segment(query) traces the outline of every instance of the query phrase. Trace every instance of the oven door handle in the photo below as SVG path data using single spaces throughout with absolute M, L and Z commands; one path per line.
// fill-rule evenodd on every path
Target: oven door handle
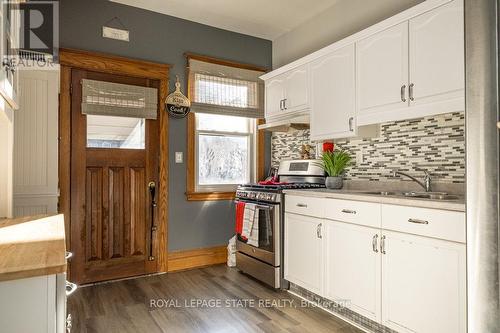
M 263 210 L 269 210 L 269 211 L 274 209 L 276 207 L 269 205 L 271 206 L 267 206 L 256 204 L 256 208 Z M 238 202 L 251 203 L 253 204 L 253 202 L 249 201 L 238 200 L 234 200 L 234 203 L 237 204 Z

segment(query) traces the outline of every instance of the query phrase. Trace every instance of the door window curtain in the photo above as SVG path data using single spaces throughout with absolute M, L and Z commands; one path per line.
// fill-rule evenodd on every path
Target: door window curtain
M 259 78 L 264 72 L 216 64 L 193 59 L 189 59 L 189 95 L 192 103 L 191 108 L 192 112 L 206 113 L 253 118 L 264 118 L 264 82 Z
M 157 119 L 158 99 L 158 92 L 156 88 L 114 83 L 110 82 L 84 79 L 82 79 L 82 113 L 88 115 L 98 115 L 128 117 L 132 117 L 150 119 Z

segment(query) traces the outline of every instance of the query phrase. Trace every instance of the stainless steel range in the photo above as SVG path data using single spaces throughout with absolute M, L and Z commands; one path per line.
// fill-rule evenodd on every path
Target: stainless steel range
M 319 165 L 317 160 L 287 160 L 281 162 L 277 173 L 265 182 L 257 184 L 248 184 L 239 186 L 236 193 L 236 202 L 242 202 L 256 204 L 254 223 L 258 223 L 258 246 L 248 245 L 239 234 L 236 244 L 237 251 L 236 256 L 236 265 L 239 270 L 275 288 L 288 289 L 288 284 L 283 277 L 283 258 L 284 200 L 283 189 L 308 189 L 324 187 L 325 180 L 324 171 Z

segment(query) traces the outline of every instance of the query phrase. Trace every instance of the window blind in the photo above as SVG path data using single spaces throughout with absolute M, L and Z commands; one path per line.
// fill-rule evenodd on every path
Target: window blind
M 150 119 L 157 119 L 158 97 L 157 89 L 148 87 L 138 86 L 86 79 L 82 79 L 82 113 L 90 115 L 100 115 L 113 116 L 130 117 Z
M 264 86 L 263 82 L 259 77 L 263 72 L 210 63 L 193 59 L 189 59 L 189 91 L 191 102 L 191 108 L 192 112 L 207 113 L 254 118 L 264 118 Z

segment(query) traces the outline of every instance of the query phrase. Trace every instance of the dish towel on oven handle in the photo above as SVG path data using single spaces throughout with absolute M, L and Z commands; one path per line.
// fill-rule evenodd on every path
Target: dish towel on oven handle
M 235 232 L 236 234 L 241 236 L 242 234 L 243 229 L 244 215 L 245 207 L 246 203 L 241 201 L 240 201 L 236 203 L 236 211 L 235 216 L 236 214 L 235 228 Z M 246 240 L 246 238 L 243 239 Z
M 243 226 L 241 235 L 243 239 L 247 238 L 247 244 L 253 246 L 258 247 L 259 243 L 259 223 L 255 221 L 257 217 L 258 221 L 258 209 L 256 204 L 246 203 L 244 212 L 243 217 Z

